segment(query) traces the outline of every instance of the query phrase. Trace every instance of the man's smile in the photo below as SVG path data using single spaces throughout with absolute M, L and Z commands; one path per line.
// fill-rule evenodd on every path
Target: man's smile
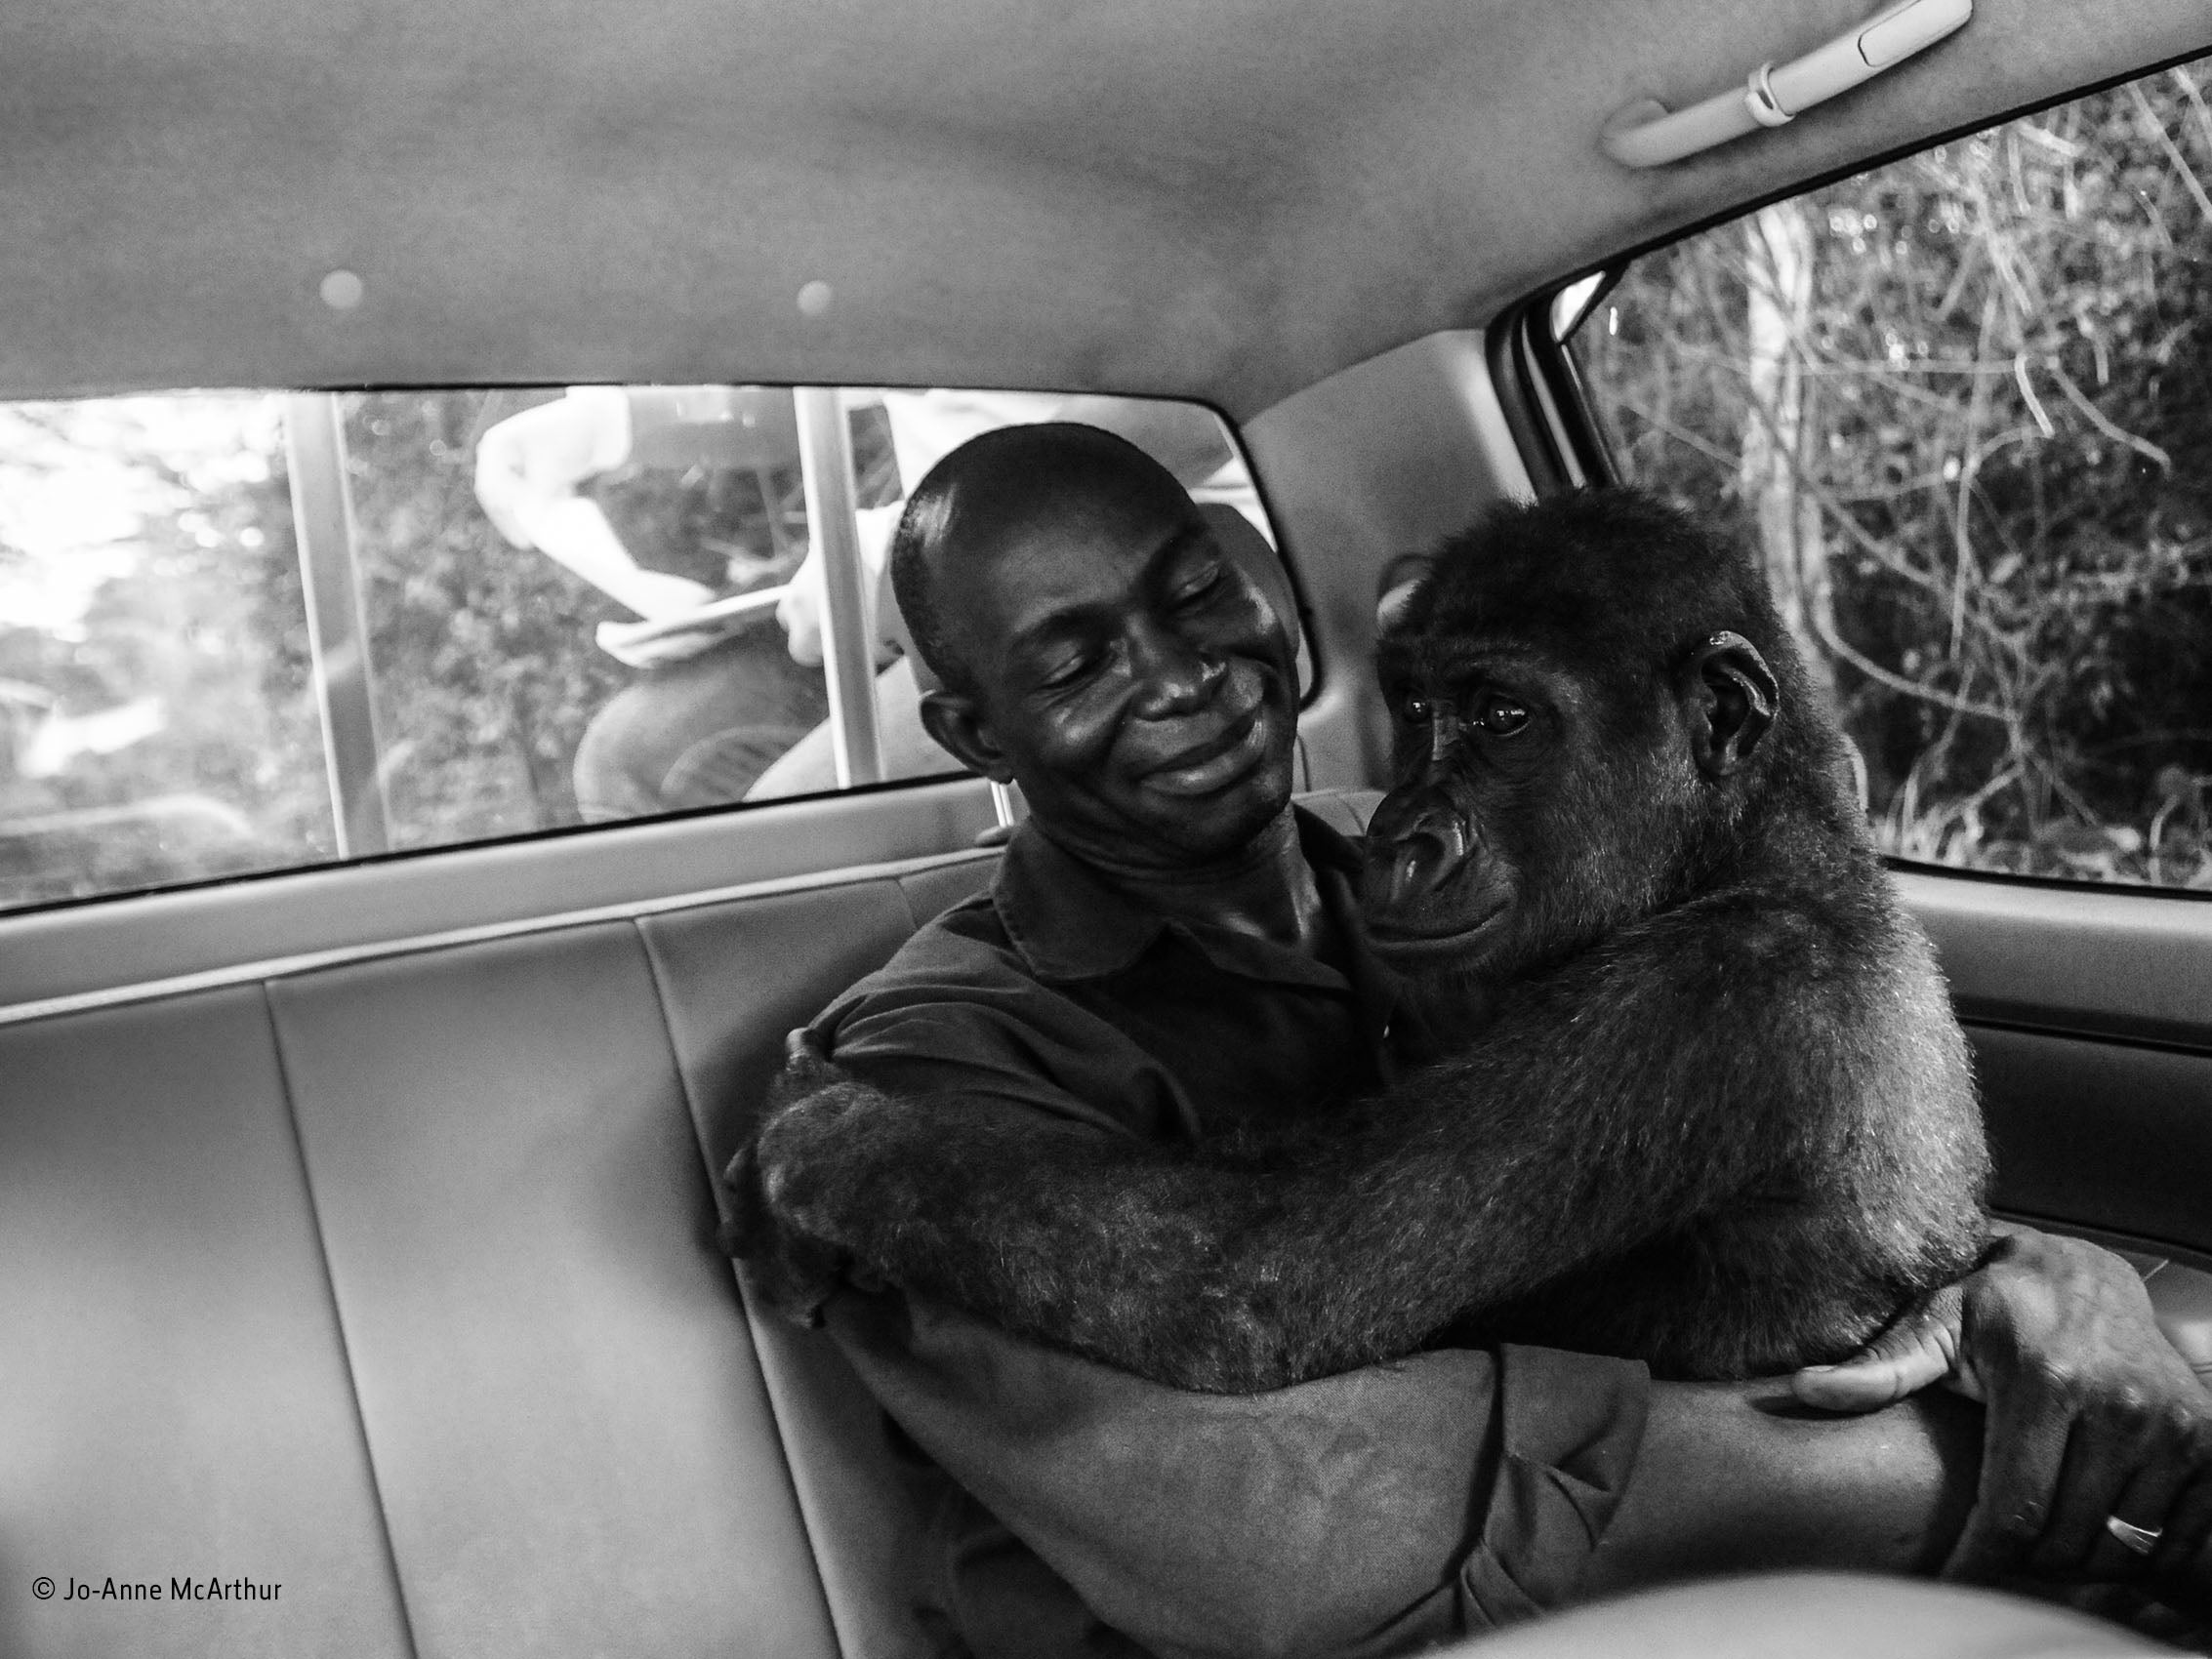
M 1265 757 L 1267 749 L 1267 727 L 1263 701 L 1230 721 L 1217 736 L 1187 748 L 1144 775 L 1145 786 L 1167 794 L 1189 797 L 1213 793 L 1239 781 Z

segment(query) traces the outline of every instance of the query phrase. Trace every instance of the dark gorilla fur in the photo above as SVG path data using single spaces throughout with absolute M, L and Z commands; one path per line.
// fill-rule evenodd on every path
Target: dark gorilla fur
M 940 1100 L 893 1098 L 810 1059 L 794 1064 L 758 1143 L 739 1162 L 742 1250 L 771 1276 L 829 1259 L 967 1309 L 1010 1329 L 1175 1386 L 1249 1393 L 1398 1356 L 1443 1341 L 1524 1340 L 1645 1358 L 1665 1377 L 1740 1377 L 1842 1357 L 1916 1295 L 1962 1275 L 1984 1245 L 1987 1159 L 1963 1043 L 1926 938 L 1898 906 L 1850 792 L 1844 748 L 1746 551 L 1650 498 L 1610 491 L 1499 510 L 1448 545 L 1382 647 L 1382 674 L 1399 722 L 1398 786 L 1375 815 L 1364 897 L 1378 948 L 1404 970 L 1445 1055 L 1369 1099 L 1266 1133 L 1176 1146 L 1044 1133 Z

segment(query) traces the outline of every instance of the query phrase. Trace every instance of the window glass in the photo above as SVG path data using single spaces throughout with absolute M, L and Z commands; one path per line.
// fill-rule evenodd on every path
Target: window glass
M 1636 262 L 1569 342 L 1621 476 L 1716 512 L 1761 548 L 1782 608 L 1818 674 L 1832 686 L 1863 764 L 1869 810 L 1886 850 L 1908 858 L 2004 871 L 2212 889 L 2212 117 L 2203 92 L 2209 59 L 2027 118 L 1765 209 Z
M 12 906 L 329 858 L 335 843 L 306 644 L 300 575 L 292 535 L 277 399 L 219 394 L 0 406 L 0 905 Z
M 959 767 L 923 734 L 883 560 L 906 488 L 965 438 L 1005 424 L 1075 419 L 1118 430 L 1160 458 L 1202 501 L 1266 530 L 1249 473 L 1219 419 L 1196 406 L 1094 395 L 706 385 L 297 393 L 197 392 L 0 406 L 0 908 L 947 774 Z

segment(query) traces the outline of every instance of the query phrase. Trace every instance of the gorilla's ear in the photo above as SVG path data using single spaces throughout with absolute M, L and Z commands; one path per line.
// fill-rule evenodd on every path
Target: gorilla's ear
M 919 704 L 922 724 L 939 745 L 974 772 L 997 783 L 1012 783 L 1012 772 L 1002 749 L 992 736 L 974 700 L 960 692 L 940 689 L 925 691 Z
M 1680 687 L 1694 758 L 1702 773 L 1716 779 L 1732 775 L 1741 767 L 1771 726 L 1779 708 L 1779 687 L 1761 654 L 1747 639 L 1732 631 L 1710 635 L 1692 655 L 1682 672 Z

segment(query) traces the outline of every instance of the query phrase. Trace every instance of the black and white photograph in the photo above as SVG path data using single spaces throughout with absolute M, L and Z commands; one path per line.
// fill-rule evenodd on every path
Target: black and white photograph
M 2212 11 L 2203 0 L 79 0 L 0 22 L 0 1659 L 2106 1659 L 2212 1651 Z

